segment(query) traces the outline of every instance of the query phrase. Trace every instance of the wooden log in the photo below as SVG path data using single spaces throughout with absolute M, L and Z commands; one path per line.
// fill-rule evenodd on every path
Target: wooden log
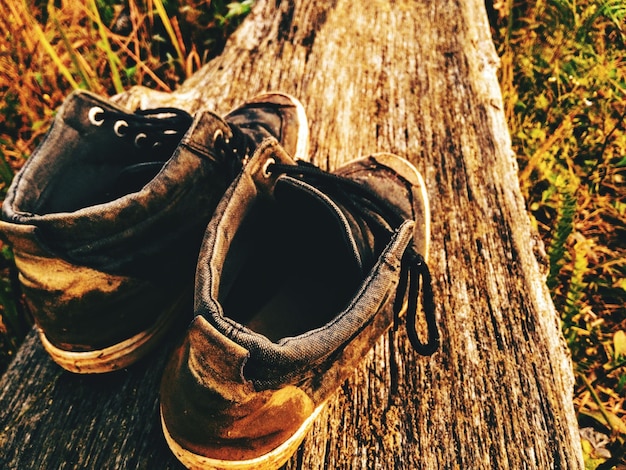
M 421 0 L 355 2 L 344 0 L 330 2 L 258 0 L 252 12 L 229 41 L 223 53 L 188 80 L 172 97 L 172 104 L 194 111 L 204 107 L 224 113 L 260 91 L 279 90 L 293 94 L 305 104 L 311 127 L 311 159 L 329 170 L 348 160 L 380 151 L 397 153 L 413 162 L 427 181 L 432 213 L 432 237 L 430 261 L 442 339 L 441 350 L 430 358 L 420 357 L 411 349 L 401 324 L 382 339 L 331 400 L 295 456 L 285 466 L 289 469 L 445 469 L 583 469 L 578 429 L 572 402 L 573 372 L 557 316 L 544 282 L 546 274 L 542 244 L 531 225 L 522 199 L 496 75 L 497 61 L 482 0 L 440 2 Z M 62 371 L 47 358 L 34 333 L 30 335 L 0 385 L 0 468 L 180 469 L 165 445 L 158 420 L 158 384 L 163 364 L 180 331 L 152 356 L 125 371 L 98 377 L 75 376 Z M 150 94 L 135 88 L 121 98 L 122 102 L 150 104 Z

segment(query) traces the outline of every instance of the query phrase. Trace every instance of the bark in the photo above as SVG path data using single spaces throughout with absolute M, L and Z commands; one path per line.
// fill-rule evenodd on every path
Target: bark
M 583 468 L 577 424 L 572 402 L 573 370 L 546 284 L 543 246 L 530 222 L 520 190 L 496 72 L 498 61 L 490 35 L 485 5 L 479 0 L 334 2 L 260 0 L 228 43 L 223 53 L 188 80 L 172 97 L 172 104 L 194 111 L 204 107 L 223 113 L 261 91 L 280 90 L 293 94 L 305 104 L 311 127 L 311 161 L 329 170 L 355 157 L 382 151 L 395 153 L 412 161 L 427 181 L 432 214 L 431 270 L 442 339 L 441 351 L 428 358 L 418 356 L 411 348 L 401 324 L 383 338 L 334 397 L 287 468 L 518 469 Z M 180 468 L 164 445 L 157 416 L 158 377 L 171 344 L 130 370 L 104 377 L 76 377 L 60 371 L 46 356 L 32 333 L 0 385 L 0 467 L 4 468 Z M 149 105 L 150 97 L 138 88 L 125 95 L 125 101 Z

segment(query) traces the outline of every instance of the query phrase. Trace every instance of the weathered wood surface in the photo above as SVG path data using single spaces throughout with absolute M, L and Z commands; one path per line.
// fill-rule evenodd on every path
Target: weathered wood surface
M 332 2 L 261 0 L 228 44 L 224 53 L 195 75 L 172 98 L 189 111 L 204 107 L 224 112 L 260 91 L 280 90 L 295 94 L 306 106 L 311 128 L 311 155 L 314 162 L 330 170 L 348 159 L 379 151 L 393 152 L 412 160 L 426 179 L 433 217 L 430 261 L 442 335 L 442 350 L 428 359 L 412 352 L 402 326 L 385 336 L 330 402 L 307 439 L 285 468 L 516 469 L 582 468 L 579 437 L 571 397 L 573 382 L 571 367 L 557 317 L 544 284 L 545 268 L 537 261 L 543 250 L 525 212 L 496 77 L 497 60 L 481 0 Z M 163 442 L 157 416 L 159 374 L 175 336 L 160 351 L 130 369 L 106 377 L 81 377 L 62 372 L 46 356 L 32 333 L 0 385 L 0 468 L 180 469 Z M 130 102 L 141 99 L 139 91 L 127 97 Z

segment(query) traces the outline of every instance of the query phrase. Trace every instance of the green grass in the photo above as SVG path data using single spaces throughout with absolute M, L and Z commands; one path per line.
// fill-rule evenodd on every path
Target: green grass
M 622 0 L 565 0 L 509 1 L 495 2 L 492 19 L 494 37 L 502 62 L 500 77 L 507 119 L 520 166 L 520 182 L 530 213 L 546 245 L 549 263 L 548 284 L 555 304 L 561 315 L 563 331 L 571 351 L 576 378 L 575 403 L 582 426 L 594 426 L 609 436 L 613 460 L 604 464 L 607 468 L 623 457 L 626 437 L 626 309 L 626 243 L 626 185 L 626 3 Z M 588 462 L 605 462 L 586 444 Z
M 626 245 L 626 186 L 626 0 L 488 0 L 493 36 L 501 58 L 500 79 L 508 122 L 520 167 L 520 183 L 530 214 L 545 243 L 549 264 L 548 286 L 561 317 L 564 335 L 571 351 L 576 377 L 574 397 L 582 428 L 591 425 L 608 437 L 611 461 L 591 437 L 584 441 L 587 468 L 609 468 L 623 457 L 626 437 Z M 253 0 L 232 3 L 204 0 L 130 0 L 125 9 L 121 2 L 110 0 L 8 0 L 0 20 L 0 196 L 46 131 L 59 105 L 73 88 L 84 88 L 106 96 L 138 84 L 169 92 L 221 50 L 225 40 L 249 10 Z M 7 365 L 31 325 L 23 307 L 10 250 L 0 244 L 0 373 Z

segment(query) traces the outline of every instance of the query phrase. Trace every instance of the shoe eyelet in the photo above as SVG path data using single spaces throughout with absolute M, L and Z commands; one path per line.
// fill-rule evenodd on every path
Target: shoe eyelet
M 116 121 L 113 128 L 115 133 L 118 137 L 122 137 L 126 135 L 126 133 L 121 131 L 122 128 L 126 128 L 128 127 L 128 123 L 126 121 L 122 120 L 117 120 L 119 121 Z
M 230 139 L 224 135 L 224 133 L 221 129 L 217 129 L 214 133 L 213 140 L 213 144 L 215 144 L 218 139 L 222 139 L 225 144 L 229 144 L 230 143 Z
M 91 124 L 95 126 L 101 126 L 104 121 L 104 119 L 102 118 L 98 119 L 97 116 L 103 114 L 104 114 L 104 110 L 100 107 L 94 106 L 89 110 L 88 114 L 88 118 Z
M 134 142 L 136 147 L 141 147 L 141 142 L 147 138 L 147 135 L 144 133 L 140 133 L 135 137 Z
M 265 178 L 269 178 L 270 177 L 272 172 L 268 169 L 272 164 L 276 164 L 276 161 L 272 158 L 270 158 L 263 164 L 262 169 L 262 174 Z
M 168 129 L 166 130 L 162 131 L 163 135 L 169 136 L 173 136 L 178 134 L 178 131 L 173 129 Z
M 157 141 L 152 145 L 153 150 L 154 149 L 161 147 L 162 147 L 163 144 L 161 142 Z

